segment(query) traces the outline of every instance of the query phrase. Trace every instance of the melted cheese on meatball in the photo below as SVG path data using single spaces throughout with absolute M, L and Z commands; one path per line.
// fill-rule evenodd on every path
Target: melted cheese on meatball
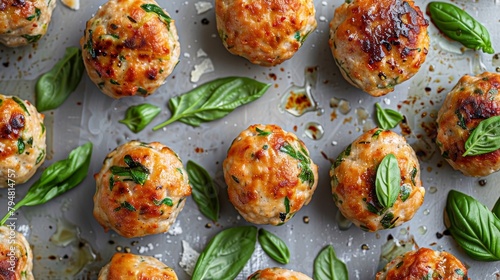
M 313 279 L 302 273 L 280 268 L 268 268 L 257 271 L 248 277 L 247 280 L 311 280 Z
M 94 196 L 94 216 L 106 231 L 112 229 L 122 236 L 130 238 L 166 232 L 173 223 L 185 204 L 187 198 L 191 193 L 191 187 L 189 183 L 187 174 L 180 159 L 175 152 L 166 146 L 158 142 L 144 143 L 137 141 L 132 141 L 119 147 L 106 156 L 101 171 L 95 175 L 97 190 Z
M 232 144 L 223 163 L 224 178 L 228 188 L 229 199 L 238 211 L 247 221 L 257 224 L 266 224 L 279 225 L 285 223 L 298 211 L 311 200 L 318 181 L 317 167 L 310 158 L 309 153 L 304 143 L 293 134 L 285 131 L 276 125 L 253 125 L 241 132 Z
M 98 280 L 131 280 L 144 279 L 167 280 L 178 280 L 177 276 L 174 270 L 157 259 L 153 257 L 136 255 L 128 253 L 115 253 L 110 262 L 105 266 L 101 270 L 98 277 Z
M 80 41 L 85 67 L 90 78 L 99 88 L 102 92 L 111 97 L 118 98 L 137 95 L 142 96 L 148 96 L 163 84 L 179 61 L 180 47 L 174 20 L 169 17 L 168 13 L 161 9 L 154 0 L 110 0 L 99 9 L 95 15 L 87 23 L 84 35 Z
M 423 202 L 425 191 L 421 184 L 419 163 L 414 151 L 403 137 L 389 130 L 375 128 L 363 134 L 345 149 L 337 158 L 330 171 L 332 191 L 335 203 L 344 216 L 362 229 L 368 231 L 393 228 L 411 219 L 417 211 Z M 392 154 L 396 157 L 401 176 L 401 191 L 392 207 L 383 208 L 377 198 L 375 185 L 377 169 L 381 161 L 387 154 Z
M 33 256 L 30 245 L 24 236 L 20 233 L 5 226 L 0 226 L 0 279 L 11 280 L 30 280 L 34 279 L 32 272 L 33 260 Z
M 356 0 L 346 2 L 336 9 L 334 16 L 330 24 L 330 35 L 329 44 L 336 63 L 345 79 L 353 85 L 374 96 L 381 96 L 393 91 L 395 85 L 407 80 L 413 76 L 424 62 L 429 48 L 429 37 L 427 31 L 428 22 L 419 8 L 414 5 L 414 1 L 398 0 Z
M 500 115 L 500 96 L 498 92 L 500 89 L 500 74 L 486 72 L 476 76 L 464 75 L 446 97 L 444 102 L 438 113 L 437 122 L 438 127 L 436 141 L 441 151 L 442 155 L 453 168 L 460 171 L 465 175 L 478 177 L 487 175 L 500 170 L 500 150 L 493 151 L 482 155 L 466 156 L 462 156 L 465 151 L 465 143 L 469 137 L 471 132 L 477 127 L 480 122 L 491 117 Z

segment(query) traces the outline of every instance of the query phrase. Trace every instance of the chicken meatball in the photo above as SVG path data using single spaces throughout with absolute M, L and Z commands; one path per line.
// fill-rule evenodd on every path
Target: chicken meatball
M 32 272 L 33 262 L 33 256 L 30 245 L 24 236 L 20 233 L 6 226 L 0 226 L 0 279 L 17 279 L 30 280 L 34 279 Z
M 376 274 L 376 280 L 421 279 L 430 279 L 459 280 L 468 279 L 467 272 L 467 268 L 455 257 L 449 253 L 436 251 L 428 248 L 420 248 L 420 249 L 408 252 L 401 256 L 397 257 L 387 264 L 384 269 Z
M 464 75 L 446 97 L 444 102 L 438 113 L 437 120 L 437 137 L 436 141 L 441 151 L 442 155 L 454 169 L 461 171 L 465 175 L 478 177 L 487 175 L 500 170 L 500 149 L 482 154 L 465 154 L 466 151 L 465 144 L 472 132 L 479 124 L 482 121 L 495 116 L 500 116 L 500 96 L 498 92 L 500 88 L 500 74 L 486 72 L 477 76 Z
M 419 163 L 414 151 L 403 137 L 392 131 L 375 128 L 363 134 L 345 149 L 336 159 L 330 170 L 330 174 L 333 198 L 338 208 L 344 216 L 365 231 L 374 231 L 391 228 L 398 226 L 412 218 L 423 202 L 425 191 L 421 184 Z M 394 156 L 401 180 L 396 192 L 397 196 L 392 196 L 395 200 L 392 205 L 384 205 L 378 198 L 376 185 L 378 168 L 383 160 L 388 155 Z M 378 178 L 384 189 L 390 188 L 384 178 Z M 398 174 L 392 171 L 392 178 L 398 178 Z M 390 170 L 398 170 L 393 168 L 386 168 Z
M 234 141 L 228 151 L 227 156 L 223 163 L 224 178 L 228 188 L 229 199 L 241 215 L 249 222 L 256 224 L 265 224 L 280 225 L 286 222 L 305 205 L 309 203 L 316 188 L 318 179 L 318 166 L 314 164 L 304 143 L 293 134 L 285 131 L 277 125 L 253 125 L 240 133 Z
M 85 66 L 90 78 L 99 88 L 105 94 L 116 99 L 128 96 L 148 96 L 163 84 L 179 61 L 180 46 L 174 20 L 170 18 L 167 12 L 160 8 L 154 0 L 111 0 L 99 8 L 96 15 L 87 22 L 84 34 L 80 41 L 83 52 L 83 58 Z
M 286 1 L 270 0 L 215 0 L 216 23 L 219 35 L 226 49 L 233 54 L 241 56 L 247 59 L 252 63 L 265 66 L 273 66 L 279 64 L 292 57 L 303 44 L 309 34 L 316 28 L 315 11 L 313 0 L 292 0 Z
M 0 188 L 13 187 L 29 180 L 34 174 L 39 166 L 43 163 L 46 153 L 46 136 L 45 127 L 43 123 L 44 115 L 39 113 L 31 103 L 14 96 L 5 96 L 0 94 Z
M 158 142 L 144 143 L 137 141 L 131 141 L 117 148 L 108 154 L 99 173 L 95 175 L 97 189 L 94 198 L 94 216 L 106 231 L 111 228 L 119 234 L 128 238 L 137 237 L 166 232 L 173 223 L 185 204 L 187 198 L 191 193 L 191 187 L 189 183 L 187 174 L 180 159 L 176 153 L 166 146 Z
M 163 263 L 154 257 L 137 255 L 126 253 L 115 253 L 110 262 L 102 268 L 98 276 L 98 280 L 129 280 L 146 279 L 169 280 L 178 280 L 177 276 L 174 270 Z
M 0 43 L 1 43 L 9 47 L 15 47 L 37 42 L 46 33 L 57 1 L 53 0 L 2 0 L 0 3 Z
M 424 62 L 429 48 L 428 23 L 419 7 L 415 6 L 414 1 L 408 0 L 354 0 L 347 1 L 336 9 L 330 25 L 330 35 L 329 44 L 335 61 L 343 76 L 348 82 L 373 96 L 382 96 L 394 90 L 394 86 L 411 78 L 419 69 Z
M 247 280 L 311 280 L 313 279 L 302 273 L 280 268 L 268 268 L 257 271 L 248 277 Z

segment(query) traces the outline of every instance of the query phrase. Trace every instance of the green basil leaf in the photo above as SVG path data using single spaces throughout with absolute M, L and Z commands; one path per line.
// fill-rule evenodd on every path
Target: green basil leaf
M 146 103 L 138 105 L 129 107 L 125 114 L 125 118 L 119 122 L 126 125 L 132 132 L 137 133 L 141 131 L 160 113 L 161 109 L 157 106 Z
M 219 119 L 227 115 L 239 106 L 252 102 L 262 96 L 270 86 L 270 84 L 265 84 L 249 78 L 241 77 L 227 77 L 214 80 L 210 82 L 203 84 L 192 90 L 186 93 L 169 100 L 169 108 L 172 113 L 171 118 L 164 122 L 154 127 L 153 130 L 157 130 L 175 121 L 180 121 L 192 126 L 198 126 L 202 123 Z
M 443 2 L 430 2 L 427 7 L 432 21 L 440 31 L 450 38 L 461 43 L 466 47 L 476 50 L 482 49 L 483 52 L 493 54 L 494 50 L 491 43 L 489 31 L 485 27 L 466 12 L 460 8 L 452 4 Z
M 17 97 L 18 96 L 13 96 L 12 99 L 25 111 L 28 115 L 29 117 L 30 115 L 30 114 L 26 106 L 25 105 L 24 101 Z
M 134 161 L 130 155 L 125 155 L 124 161 L 129 167 L 118 166 L 114 166 L 110 167 L 110 171 L 114 176 L 129 177 L 131 178 L 125 178 L 122 180 L 129 180 L 133 181 L 137 184 L 144 185 L 148 178 L 150 173 L 149 169 L 140 163 L 141 162 Z
M 485 206 L 472 197 L 452 189 L 448 194 L 446 206 L 446 210 L 450 223 L 449 231 L 455 240 L 471 258 L 481 261 L 500 261 L 500 219 Z
M 20 36 L 26 39 L 28 43 L 34 43 L 38 41 L 42 36 L 41 34 L 34 35 L 24 34 Z
M 17 142 L 18 154 L 23 154 L 25 150 L 25 144 L 22 137 L 19 137 Z
M 489 153 L 500 149 L 500 116 L 494 116 L 480 122 L 478 126 L 473 130 L 465 143 L 465 148 L 466 150 L 462 156 L 479 155 Z
M 288 248 L 285 242 L 277 236 L 270 232 L 262 228 L 258 231 L 258 240 L 264 251 L 268 255 L 273 259 L 281 264 L 285 264 L 289 263 L 290 257 L 290 253 Z
M 347 266 L 340 260 L 336 256 L 333 246 L 329 245 L 320 252 L 314 261 L 314 279 L 329 280 L 349 280 Z
M 0 221 L 0 225 L 3 225 L 8 218 L 18 210 L 21 206 L 33 206 L 42 204 L 72 189 L 85 179 L 87 175 L 90 163 L 92 151 L 92 143 L 89 142 L 71 151 L 67 159 L 61 160 L 54 163 L 45 169 L 38 180 L 31 186 L 24 198 L 19 201 L 12 210 L 8 212 L 6 216 Z
M 397 159 L 393 154 L 387 154 L 383 159 L 379 165 L 377 169 L 375 182 L 377 198 L 381 206 L 385 208 L 392 207 L 395 202 L 396 201 L 400 191 L 401 179 L 401 174 Z
M 376 109 L 377 120 L 379 124 L 380 128 L 386 130 L 394 128 L 404 119 L 404 116 L 398 112 L 394 110 L 390 109 L 383 109 L 379 103 L 375 103 Z
M 299 151 L 294 149 L 294 147 L 287 142 L 286 142 L 280 147 L 279 151 L 285 153 L 291 157 L 299 161 L 298 165 L 302 172 L 298 176 L 302 182 L 306 182 L 311 187 L 314 185 L 315 179 L 310 165 L 311 163 L 308 152 L 303 148 Z
M 144 4 L 140 6 L 144 11 L 148 12 L 152 12 L 157 14 L 160 18 L 167 26 L 167 27 L 170 31 L 170 27 L 171 19 L 163 10 L 163 9 L 158 6 L 154 4 Z
M 48 72 L 42 75 L 38 80 L 35 87 L 36 95 L 36 106 L 39 111 L 45 111 L 58 108 L 69 96 L 76 88 L 80 82 L 84 72 L 84 67 L 81 50 L 80 48 L 72 47 L 68 47 L 63 58 L 55 64 L 53 68 Z
M 218 219 L 220 207 L 219 202 L 218 193 L 215 185 L 213 180 L 205 169 L 193 161 L 189 160 L 186 167 L 188 175 L 192 188 L 192 196 L 200 211 L 202 213 L 207 217 L 212 220 L 216 222 Z
M 496 216 L 499 220 L 500 218 L 500 197 L 495 204 L 492 210 L 492 211 Z
M 257 237 L 257 228 L 253 226 L 240 226 L 223 230 L 214 237 L 205 248 L 200 255 L 193 271 L 192 280 L 206 280 L 210 279 L 217 280 L 234 280 L 251 257 L 254 251 Z
M 167 197 L 162 200 L 160 202 L 159 200 L 155 200 L 153 201 L 155 205 L 159 206 L 163 204 L 164 204 L 171 207 L 173 206 L 173 202 L 171 198 Z

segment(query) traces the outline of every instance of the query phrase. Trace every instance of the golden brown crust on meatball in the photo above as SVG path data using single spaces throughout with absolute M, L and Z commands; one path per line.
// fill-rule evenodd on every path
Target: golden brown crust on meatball
M 7 280 L 30 280 L 34 279 L 32 272 L 33 260 L 33 255 L 29 244 L 25 237 L 20 233 L 5 226 L 0 226 L 0 279 Z
M 345 79 L 353 85 L 373 96 L 381 96 L 393 91 L 395 85 L 407 80 L 413 76 L 424 62 L 429 48 L 429 37 L 427 31 L 428 22 L 424 17 L 419 7 L 415 6 L 414 1 L 406 0 L 355 0 L 345 3 L 338 7 L 330 24 L 330 35 L 329 44 L 336 63 Z
M 9 47 L 14 47 L 21 46 L 36 42 L 47 32 L 48 26 L 51 20 L 53 10 L 56 5 L 57 0 L 0 0 L 0 43 L 1 43 Z
M 278 0 L 215 0 L 216 19 L 219 35 L 226 49 L 233 54 L 241 56 L 253 63 L 265 66 L 273 66 L 291 58 L 304 42 L 306 38 L 316 27 L 314 4 L 312 0 L 288 0 L 284 1 Z
M 13 187 L 27 181 L 33 176 L 37 169 L 44 162 L 46 151 L 46 137 L 45 128 L 43 124 L 44 115 L 39 113 L 32 104 L 17 97 L 5 96 L 0 94 L 0 188 Z
M 419 163 L 414 151 L 404 138 L 392 131 L 375 128 L 363 134 L 345 149 L 337 158 L 330 171 L 331 184 L 334 201 L 339 209 L 345 217 L 364 230 L 373 231 L 390 228 L 398 226 L 412 218 L 423 202 L 425 191 L 421 184 Z M 377 198 L 375 185 L 377 169 L 381 161 L 387 154 L 392 154 L 396 157 L 401 174 L 401 192 L 393 206 L 385 209 L 381 206 Z
M 417 250 L 408 252 L 403 255 L 396 258 L 386 265 L 384 269 L 376 274 L 376 280 L 419 280 L 423 279 L 448 280 L 461 280 L 468 279 L 467 272 L 467 268 L 455 257 L 449 253 L 436 251 L 428 248 L 421 248 Z
M 99 9 L 94 17 L 87 22 L 84 35 L 80 41 L 83 52 L 84 63 L 90 78 L 106 95 L 115 98 L 138 95 L 143 96 L 148 96 L 161 86 L 179 61 L 180 47 L 174 20 L 169 17 L 167 12 L 163 11 L 154 0 L 110 0 Z M 150 11 L 149 7 L 157 7 L 156 12 Z M 164 16 L 159 15 L 163 12 Z
M 275 267 L 273 268 L 268 268 L 257 271 L 248 277 L 247 280 L 311 280 L 313 279 L 302 273 L 280 268 Z
M 476 76 L 471 76 L 467 75 L 463 76 L 447 96 L 441 108 L 438 113 L 437 122 L 438 125 L 436 141 L 440 149 L 443 156 L 453 168 L 460 171 L 467 176 L 485 176 L 500 170 L 500 150 L 480 155 L 462 157 L 465 151 L 465 144 L 470 134 L 478 125 L 482 121 L 491 117 L 500 115 L 500 96 L 498 92 L 500 88 L 500 74 L 486 72 Z
M 107 156 L 100 172 L 94 176 L 96 180 L 97 190 L 94 196 L 94 216 L 106 231 L 111 228 L 124 237 L 130 238 L 166 232 L 173 223 L 184 206 L 186 199 L 191 193 L 191 189 L 186 172 L 180 159 L 170 148 L 158 142 L 144 143 L 137 141 L 132 141 L 117 148 Z
M 97 280 L 131 280 L 144 279 L 167 280 L 178 280 L 177 276 L 174 270 L 157 259 L 153 257 L 136 255 L 128 253 L 115 253 L 109 263 L 101 269 Z
M 257 224 L 268 224 L 277 225 L 285 223 L 298 211 L 311 200 L 318 181 L 317 165 L 312 162 L 305 144 L 292 133 L 287 132 L 276 125 L 253 125 L 240 133 L 233 142 L 223 163 L 224 178 L 228 188 L 229 199 L 238 211 L 247 221 Z

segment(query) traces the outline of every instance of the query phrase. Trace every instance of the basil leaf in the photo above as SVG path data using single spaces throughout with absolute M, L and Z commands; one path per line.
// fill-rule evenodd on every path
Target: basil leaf
M 400 191 L 401 178 L 401 174 L 396 157 L 392 154 L 387 154 L 383 159 L 379 165 L 377 169 L 375 182 L 377 198 L 381 206 L 385 208 L 392 207 L 395 202 L 396 201 Z
M 41 34 L 34 35 L 24 34 L 20 36 L 26 39 L 28 43 L 34 43 L 38 41 L 42 36 Z
M 298 167 L 301 169 L 301 173 L 297 176 L 299 177 L 303 183 L 308 183 L 309 187 L 313 186 L 315 181 L 314 174 L 311 168 L 311 161 L 308 153 L 303 147 L 299 151 L 294 149 L 294 147 L 287 142 L 286 142 L 280 147 L 279 151 L 285 153 L 291 157 L 299 161 Z
M 209 279 L 226 280 L 233 280 L 243 268 L 254 252 L 257 236 L 257 228 L 253 226 L 241 226 L 227 229 L 220 232 L 211 240 L 200 255 L 193 271 L 192 280 L 205 280 Z
M 485 27 L 466 12 L 460 8 L 452 4 L 443 2 L 430 2 L 427 7 L 432 21 L 440 31 L 450 38 L 461 43 L 466 47 L 476 50 L 482 49 L 483 52 L 493 54 L 494 50 L 491 43 L 489 32 Z
M 496 216 L 499 220 L 500 218 L 500 197 L 495 204 L 492 210 L 492 211 Z
M 144 185 L 148 178 L 150 173 L 149 169 L 137 161 L 134 161 L 130 155 L 124 155 L 124 161 L 129 167 L 118 166 L 114 166 L 110 167 L 111 174 L 115 176 L 129 177 L 131 178 L 124 178 L 124 180 L 132 180 L 137 184 Z
M 171 198 L 167 197 L 162 200 L 160 202 L 159 200 L 155 200 L 153 201 L 156 206 L 160 206 L 160 205 L 164 204 L 171 207 L 173 206 L 173 202 Z
M 220 209 L 218 195 L 216 187 L 213 180 L 205 169 L 193 161 L 189 160 L 186 167 L 188 175 L 188 177 L 192 187 L 192 196 L 200 211 L 202 213 L 207 217 L 212 220 L 216 222 L 218 219 Z
M 158 6 L 154 4 L 144 4 L 140 6 L 144 11 L 148 12 L 152 12 L 157 14 L 162 21 L 166 24 L 168 29 L 170 30 L 170 27 L 171 19 L 163 10 L 163 9 Z
M 289 263 L 290 257 L 290 253 L 288 248 L 285 242 L 277 236 L 266 230 L 261 228 L 258 233 L 258 240 L 264 251 L 268 255 L 273 259 L 281 264 L 285 264 Z
M 39 111 L 45 111 L 58 108 L 78 86 L 83 75 L 84 67 L 80 48 L 72 47 L 68 47 L 63 58 L 55 64 L 53 68 L 48 72 L 42 75 L 38 80 L 35 87 L 36 95 L 36 106 Z
M 219 119 L 227 115 L 239 106 L 252 102 L 262 96 L 270 86 L 270 84 L 265 84 L 249 78 L 241 77 L 227 77 L 214 80 L 204 84 L 182 95 L 170 99 L 169 104 L 169 108 L 172 113 L 171 118 L 164 122 L 154 127 L 153 130 L 157 130 L 175 121 L 180 121 L 192 126 L 198 126 L 202 123 Z
M 404 118 L 403 115 L 396 111 L 391 109 L 383 109 L 379 103 L 375 103 L 376 109 L 377 120 L 379 124 L 379 127 L 385 130 L 391 129 L 396 127 Z
M 126 125 L 132 132 L 137 133 L 141 131 L 160 113 L 161 109 L 157 106 L 146 103 L 138 105 L 129 107 L 126 112 L 124 119 L 119 121 L 121 123 Z
M 500 220 L 496 215 L 489 211 L 487 207 L 472 197 L 452 189 L 448 194 L 446 206 L 446 210 L 450 223 L 449 231 L 455 240 L 471 258 L 481 261 L 500 261 Z
M 500 116 L 494 116 L 480 122 L 478 126 L 472 131 L 465 143 L 465 148 L 466 150 L 462 156 L 479 155 L 489 153 L 500 149 Z
M 58 196 L 68 191 L 76 186 L 86 178 L 89 168 L 92 151 L 92 143 L 89 142 L 75 149 L 69 154 L 68 158 L 54 163 L 45 169 L 38 180 L 31 186 L 24 198 L 15 205 L 0 222 L 1 225 L 22 206 L 33 206 L 45 203 L 53 198 Z
M 335 252 L 333 246 L 329 245 L 320 252 L 314 261 L 314 279 L 318 279 L 325 280 L 329 279 L 334 280 L 349 280 L 347 266 L 340 260 L 336 257 Z

